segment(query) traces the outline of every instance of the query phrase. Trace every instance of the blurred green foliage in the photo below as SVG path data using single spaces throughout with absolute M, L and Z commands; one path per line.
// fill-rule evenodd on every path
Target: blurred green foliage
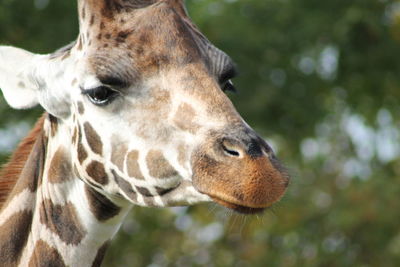
M 103 266 L 400 266 L 400 260 L 400 180 L 400 134 L 399 130 L 400 96 L 400 2 L 389 0 L 339 0 L 331 1 L 309 0 L 186 0 L 190 15 L 212 42 L 232 56 L 241 70 L 241 75 L 234 80 L 240 93 L 231 97 L 243 117 L 272 143 L 281 159 L 292 172 L 293 180 L 286 196 L 276 207 L 262 215 L 251 217 L 236 215 L 214 204 L 202 205 L 187 208 L 161 209 L 134 208 L 110 248 Z M 18 46 L 37 52 L 50 52 L 66 44 L 75 38 L 78 30 L 75 1 L 35 0 L 0 0 L 0 43 Z M 0 161 L 4 162 L 16 139 L 5 142 L 9 135 L 21 137 L 41 112 L 40 108 L 30 111 L 11 111 L 1 97 L 0 104 Z

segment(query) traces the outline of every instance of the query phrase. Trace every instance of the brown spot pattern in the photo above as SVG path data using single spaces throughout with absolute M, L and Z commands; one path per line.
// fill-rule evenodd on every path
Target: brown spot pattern
M 137 190 L 142 196 L 151 197 L 153 196 L 148 189 L 143 187 L 139 187 L 137 186 L 136 188 Z
M 133 31 L 131 30 L 128 30 L 124 31 L 120 31 L 117 36 L 116 41 L 121 43 L 124 42 L 125 42 L 126 38 L 131 34 L 132 34 Z
M 179 106 L 179 107 L 175 115 L 174 120 L 175 125 L 179 128 L 185 131 L 195 134 L 200 127 L 195 121 L 196 112 L 195 111 L 189 104 L 185 103 L 184 103 Z
M 72 170 L 70 159 L 67 156 L 65 149 L 61 146 L 56 152 L 53 157 L 51 161 L 49 170 L 48 177 L 50 183 L 60 183 L 64 182 L 70 178 Z
M 156 190 L 158 195 L 161 196 L 166 194 L 170 192 L 176 188 L 177 187 L 170 188 L 164 189 L 166 188 L 155 187 Z
M 86 10 L 84 5 L 81 12 L 81 16 L 83 20 L 85 19 L 86 15 Z
M 80 163 L 84 163 L 83 162 L 88 156 L 87 152 L 82 143 L 82 131 L 80 127 L 78 128 L 77 126 L 78 132 L 78 145 L 77 149 L 78 155 L 78 159 Z
M 138 163 L 139 152 L 135 150 L 130 152 L 129 152 L 126 163 L 129 176 L 137 179 L 144 180 L 144 176 L 142 174 L 140 170 L 140 167 Z
M 26 86 L 24 82 L 20 81 L 21 82 L 18 82 L 17 86 L 18 84 L 18 87 L 22 88 L 26 88 Z
M 108 198 L 87 185 L 85 185 L 85 191 L 86 195 L 89 205 L 91 211 L 98 221 L 105 221 L 110 219 L 118 215 L 121 209 L 108 199 Z
M 49 118 L 51 131 L 51 135 L 53 138 L 56 134 L 58 129 L 58 119 L 50 114 L 49 113 Z
M 10 267 L 17 266 L 21 255 L 28 239 L 30 233 L 32 220 L 32 211 L 23 211 L 15 214 L 6 221 L 0 228 L 0 252 L 1 266 Z
M 49 246 L 48 244 L 41 240 L 37 241 L 37 242 L 28 266 L 31 267 L 66 267 L 61 255 L 59 253 L 55 248 Z
M 72 203 L 68 203 L 63 206 L 59 205 L 55 205 L 49 200 L 44 200 L 40 208 L 40 220 L 42 224 L 43 224 L 54 233 L 58 235 L 61 240 L 67 244 L 78 245 L 86 235 L 86 231 L 81 224 L 77 215 L 75 207 Z
M 95 21 L 95 17 L 93 14 L 90 19 L 90 22 L 89 23 L 91 27 L 94 23 Z
M 95 153 L 101 155 L 103 146 L 100 138 L 98 134 L 97 133 L 88 122 L 85 122 L 84 125 L 85 136 L 91 150 Z
M 95 181 L 103 185 L 106 185 L 108 182 L 108 177 L 105 171 L 103 164 L 97 161 L 93 161 L 87 166 L 86 170 L 87 174 Z
M 178 147 L 178 163 L 182 166 L 184 166 L 187 160 L 187 150 L 188 150 L 186 145 L 184 144 L 180 144 Z
M 122 178 L 113 170 L 112 171 L 114 178 L 118 185 L 121 189 L 127 196 L 129 198 L 133 201 L 133 202 L 137 200 L 137 194 L 133 189 L 131 184 L 130 184 Z
M 106 251 L 109 245 L 109 241 L 108 241 L 102 245 L 99 249 L 94 260 L 92 264 L 92 267 L 100 267 L 106 253 Z
M 111 159 L 111 162 L 115 164 L 122 172 L 123 170 L 123 166 L 125 158 L 126 153 L 128 149 L 126 145 L 122 143 L 117 143 L 117 142 L 113 144 Z
M 169 163 L 165 158 L 160 150 L 150 150 L 147 155 L 146 160 L 150 175 L 156 178 L 168 178 L 177 175 L 176 171 Z
M 81 143 L 78 143 L 78 159 L 81 164 L 85 159 L 86 159 L 88 155 L 85 149 Z
M 83 103 L 79 101 L 77 104 L 78 106 L 78 111 L 81 116 L 84 112 L 85 111 Z

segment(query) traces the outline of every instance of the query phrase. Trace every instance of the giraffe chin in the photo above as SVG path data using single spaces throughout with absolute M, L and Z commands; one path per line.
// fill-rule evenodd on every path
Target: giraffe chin
M 243 214 L 256 214 L 261 213 L 268 207 L 262 208 L 256 208 L 244 206 L 230 202 L 228 202 L 217 197 L 211 196 L 212 200 L 217 203 L 234 211 Z

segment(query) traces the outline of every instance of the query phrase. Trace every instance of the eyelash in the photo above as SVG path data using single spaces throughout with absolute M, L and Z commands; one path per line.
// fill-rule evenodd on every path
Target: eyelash
M 106 86 L 100 86 L 95 88 L 87 90 L 84 90 L 82 93 L 88 97 L 89 101 L 98 106 L 105 106 L 111 103 L 115 98 L 119 96 L 118 92 Z
M 101 86 L 87 90 L 83 90 L 82 93 L 88 97 L 89 101 L 98 106 L 105 106 L 111 103 L 115 98 L 119 96 L 119 93 L 109 87 L 103 85 Z M 222 92 L 232 92 L 236 93 L 237 91 L 231 79 L 230 79 L 221 85 Z
M 237 91 L 232 81 L 231 80 L 227 80 L 224 84 L 222 84 L 221 88 L 223 92 L 232 92 L 236 93 Z

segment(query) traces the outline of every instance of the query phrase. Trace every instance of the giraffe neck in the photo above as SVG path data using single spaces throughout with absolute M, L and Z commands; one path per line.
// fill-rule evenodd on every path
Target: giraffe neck
M 43 124 L 43 128 L 38 134 L 27 159 L 12 190 L 2 208 L 0 215 L 0 256 L 3 266 L 96 266 L 100 264 L 109 240 L 113 237 L 131 206 L 115 199 L 111 200 L 107 197 L 86 184 L 74 174 L 68 143 L 65 143 L 66 137 L 69 133 L 66 127 L 48 115 Z

